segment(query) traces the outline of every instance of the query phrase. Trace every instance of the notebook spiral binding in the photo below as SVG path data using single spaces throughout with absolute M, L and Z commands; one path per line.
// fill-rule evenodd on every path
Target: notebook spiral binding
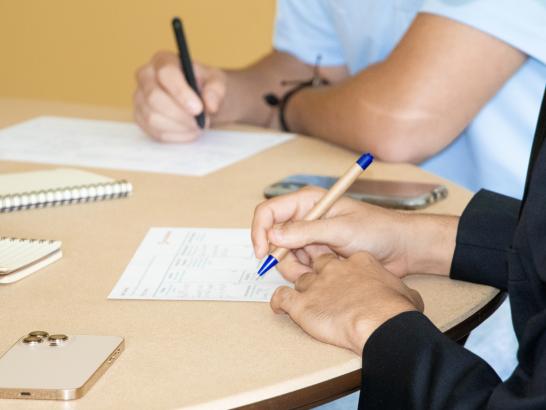
M 46 190 L 26 192 L 21 194 L 0 196 L 0 213 L 36 208 L 41 208 L 49 206 L 65 205 L 69 204 L 119 198 L 128 196 L 132 191 L 132 184 L 124 179 L 119 181 L 93 184 Z
M 0 242 L 21 243 L 26 243 L 53 244 L 59 242 L 55 240 L 39 239 L 19 238 L 9 237 L 0 237 Z

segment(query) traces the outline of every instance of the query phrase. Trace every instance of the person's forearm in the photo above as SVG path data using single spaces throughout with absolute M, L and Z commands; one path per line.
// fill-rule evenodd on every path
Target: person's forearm
M 443 17 L 425 14 L 419 14 L 400 42 L 387 59 L 368 67 L 339 84 L 318 89 L 306 89 L 296 94 L 287 104 L 285 116 L 289 127 L 292 131 L 320 138 L 360 151 L 370 151 L 384 161 L 418 163 L 435 154 L 452 142 L 525 61 L 526 57 L 522 52 L 499 40 L 471 27 Z
M 409 274 L 435 274 L 445 276 L 449 276 L 456 244 L 457 226 L 458 228 L 459 218 L 455 216 L 433 215 L 407 215 L 407 219 L 403 228 L 406 233 L 406 243 L 407 269 Z
M 264 102 L 263 96 L 268 93 L 273 93 L 280 96 L 285 92 L 286 87 L 281 85 L 282 80 L 303 79 L 310 77 L 312 73 L 312 68 L 295 58 L 285 53 L 273 51 L 262 59 L 244 69 L 236 70 L 225 70 L 227 78 L 227 85 L 226 96 L 218 113 L 212 118 L 213 124 L 239 122 L 261 126 L 269 126 L 275 111 Z
M 457 232 L 456 245 L 451 268 L 450 276 L 454 279 L 480 283 L 496 287 L 500 289 L 506 289 L 508 284 L 508 261 L 518 222 L 521 202 L 515 199 L 488 191 L 480 190 L 472 199 L 461 216 Z
M 444 143 L 441 139 L 426 138 L 433 130 L 428 129 L 433 121 L 429 112 L 419 109 L 407 101 L 412 97 L 401 95 L 399 86 L 391 83 L 391 76 L 386 62 L 368 68 L 357 76 L 348 79 L 336 85 L 314 89 L 307 89 L 298 93 L 289 101 L 285 113 L 287 123 L 291 131 L 320 138 L 361 152 L 370 151 L 381 160 L 399 162 L 417 162 L 441 149 Z M 420 138 L 411 138 L 420 133 Z
M 441 333 L 423 314 L 416 312 L 404 312 L 390 319 L 377 329 L 366 342 L 363 351 L 360 409 L 392 409 L 397 408 L 438 410 L 449 408 L 480 409 L 489 408 L 488 403 L 492 394 L 500 385 L 501 381 L 493 370 L 486 362 L 457 344 Z M 490 408 L 513 408 L 497 400 Z M 520 393 L 519 398 L 524 402 L 525 396 Z

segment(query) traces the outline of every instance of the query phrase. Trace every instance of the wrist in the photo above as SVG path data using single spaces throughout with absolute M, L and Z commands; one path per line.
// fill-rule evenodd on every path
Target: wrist
M 240 107 L 244 104 L 234 104 L 229 101 L 233 98 L 232 94 L 237 93 L 235 90 L 240 89 L 241 85 L 238 71 L 231 71 L 215 68 L 217 71 L 216 75 L 222 79 L 225 89 L 224 97 L 219 106 L 218 111 L 210 116 L 211 125 L 216 125 L 224 123 L 229 123 L 238 122 L 242 114 Z
M 363 350 L 366 343 L 373 333 L 377 331 L 380 327 L 391 319 L 405 312 L 417 311 L 419 310 L 408 301 L 401 301 L 385 310 L 375 317 L 371 318 L 369 316 L 355 321 L 349 337 L 350 342 L 351 340 L 351 350 L 358 355 L 362 355 Z
M 285 123 L 290 132 L 298 133 L 303 134 L 305 133 L 305 128 L 304 130 L 301 123 L 302 115 L 302 107 L 304 107 L 306 103 L 306 97 L 309 92 L 313 92 L 311 88 L 305 88 L 298 91 L 293 95 L 290 98 L 285 104 L 283 108 L 283 114 Z
M 458 222 L 459 218 L 454 216 L 420 215 L 408 215 L 405 239 L 406 243 L 407 267 L 407 274 L 436 274 L 448 277 L 455 248 Z

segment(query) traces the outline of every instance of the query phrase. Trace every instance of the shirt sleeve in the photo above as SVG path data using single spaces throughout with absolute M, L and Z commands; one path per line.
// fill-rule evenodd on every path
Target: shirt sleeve
M 321 65 L 327 66 L 344 65 L 345 59 L 329 11 L 327 2 L 323 0 L 277 0 L 276 19 L 273 40 L 273 46 L 275 50 L 288 53 L 308 64 L 315 64 L 318 56 L 321 56 Z
M 522 341 L 519 354 L 520 364 L 508 380 L 503 383 L 494 371 L 485 361 L 456 343 L 440 332 L 424 314 L 416 312 L 401 313 L 383 324 L 372 334 L 364 346 L 359 410 L 405 409 L 414 410 L 426 409 L 433 410 L 460 409 L 471 410 L 493 409 L 498 410 L 531 409 L 546 409 L 546 398 L 544 383 L 546 376 L 546 310 L 532 318 L 531 325 Z M 520 365 L 522 360 L 527 366 Z
M 460 219 L 457 233 L 455 250 L 452 262 L 450 277 L 454 279 L 490 285 L 500 289 L 506 289 L 508 278 L 508 263 L 507 254 L 510 250 L 518 220 L 520 201 L 509 197 L 488 191 L 482 190 L 475 195 L 467 206 Z
M 540 0 L 524 0 L 520 1 L 508 0 L 425 0 L 420 11 L 443 16 L 468 25 L 495 37 L 520 50 L 526 54 L 546 64 L 546 1 Z
M 373 410 L 402 408 L 407 409 L 428 409 L 432 410 L 449 409 L 485 409 L 492 393 L 501 381 L 492 368 L 484 361 L 474 354 L 464 349 L 439 331 L 426 316 L 417 312 L 404 312 L 387 321 L 374 332 L 364 346 L 359 409 Z

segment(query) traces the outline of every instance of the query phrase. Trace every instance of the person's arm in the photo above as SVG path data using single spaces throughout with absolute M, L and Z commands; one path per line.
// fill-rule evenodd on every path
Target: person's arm
M 265 257 L 271 245 L 294 250 L 279 266 L 280 271 L 290 280 L 294 281 L 301 274 L 308 271 L 310 260 L 305 254 L 306 247 L 315 244 L 326 246 L 337 254 L 345 258 L 362 251 L 370 252 L 388 269 L 399 277 L 417 273 L 450 276 L 454 279 L 486 284 L 502 289 L 506 288 L 507 272 L 506 253 L 511 245 L 518 218 L 520 201 L 487 191 L 481 191 L 473 197 L 460 218 L 454 216 L 405 213 L 386 209 L 345 198 L 340 199 L 327 213 L 324 217 L 316 221 L 301 221 L 304 216 L 324 194 L 324 190 L 316 188 L 307 188 L 297 192 L 265 201 L 256 208 L 252 224 L 252 239 L 256 256 L 261 259 Z
M 525 61 L 526 55 L 502 41 L 471 27 L 447 18 L 429 14 L 419 14 L 396 48 L 386 60 L 370 67 L 334 86 L 305 90 L 296 94 L 289 102 L 286 109 L 286 117 L 289 128 L 293 131 L 321 138 L 360 151 L 370 151 L 383 160 L 396 162 L 403 161 L 417 163 L 437 153 L 455 139 L 484 105 L 502 86 Z
M 506 253 L 511 246 L 520 208 L 520 201 L 509 197 L 483 190 L 475 195 L 465 209 L 461 217 L 442 215 L 415 214 L 385 209 L 346 198 L 341 199 L 318 221 L 301 221 L 304 216 L 324 194 L 324 190 L 316 188 L 307 188 L 297 192 L 265 201 L 256 208 L 252 224 L 252 240 L 257 258 L 265 257 L 271 246 L 293 249 L 293 254 L 279 265 L 281 272 L 292 281 L 309 269 L 309 258 L 305 258 L 305 247 L 315 244 L 327 246 L 335 253 L 345 258 L 362 251 L 370 252 L 388 269 L 400 277 L 415 273 L 444 275 L 456 279 L 485 284 L 502 289 L 506 289 L 507 273 Z
M 272 93 L 281 97 L 290 87 L 280 84 L 284 81 L 294 81 L 307 80 L 313 75 L 313 67 L 286 53 L 274 51 L 257 62 L 241 70 L 226 70 L 226 95 L 217 114 L 212 117 L 213 124 L 233 122 L 239 122 L 262 126 L 271 126 L 271 119 L 275 125 L 278 116 L 271 117 L 272 109 L 262 100 L 265 94 Z M 345 66 L 320 67 L 320 75 L 334 84 L 349 75 Z
M 273 51 L 262 59 L 246 68 L 238 70 L 225 70 L 194 63 L 194 69 L 201 93 L 201 100 L 187 84 L 181 71 L 179 59 L 173 52 L 159 52 L 145 65 L 137 70 L 137 87 L 133 97 L 135 122 L 149 135 L 158 140 L 168 142 L 184 142 L 193 140 L 200 135 L 201 130 L 197 125 L 194 117 L 205 110 L 207 125 L 231 122 L 244 122 L 255 125 L 268 126 L 277 118 L 263 100 L 265 94 L 271 92 L 281 95 L 286 91 L 286 86 L 281 86 L 281 81 L 307 79 L 312 75 L 312 67 L 286 53 Z M 348 74 L 345 65 L 321 68 L 321 75 L 335 83 Z
M 479 357 L 459 346 L 444 335 L 423 315 L 417 312 L 407 312 L 398 315 L 385 322 L 372 333 L 363 350 L 361 397 L 359 409 L 373 409 L 398 408 L 402 402 L 407 409 L 443 409 L 456 408 L 473 409 L 496 408 L 501 409 L 524 408 L 543 408 L 545 399 L 526 397 L 534 395 L 531 389 L 524 388 L 525 394 L 515 390 L 515 386 L 531 386 L 546 377 L 546 363 L 542 364 L 546 346 L 546 340 L 535 335 L 534 339 L 544 341 L 536 346 L 534 369 L 530 372 L 521 370 L 515 372 L 511 383 L 503 384 L 491 367 Z M 506 289 L 508 276 L 506 255 L 512 243 L 518 219 L 520 201 L 487 191 L 480 191 L 473 198 L 460 218 L 450 276 L 455 279 L 481 283 Z M 534 327 L 545 333 L 546 314 L 542 313 Z M 524 407 L 534 402 L 535 407 Z
M 508 271 L 508 264 L 506 255 L 512 244 L 517 223 L 520 206 L 520 201 L 510 197 L 483 190 L 475 195 L 461 216 L 457 232 L 456 244 L 451 267 L 450 278 L 484 284 L 503 289 L 507 289 Z
M 364 346 L 362 357 L 362 373 L 359 409 L 396 409 L 394 408 L 439 410 L 452 409 L 485 409 L 493 391 L 502 382 L 491 367 L 479 357 L 463 348 L 440 332 L 425 315 L 418 312 L 405 312 L 394 317 L 384 323 L 372 333 Z
M 284 286 L 278 287 L 271 299 L 271 307 L 275 313 L 286 313 L 306 332 L 320 341 L 351 350 L 356 354 L 363 354 L 360 409 L 470 409 L 543 409 L 546 401 L 543 381 L 546 376 L 546 311 L 534 318 L 527 339 L 522 341 L 520 357 L 524 360 L 509 382 L 503 383 L 488 364 L 441 333 L 422 313 L 424 306 L 420 295 L 387 270 L 369 253 L 356 253 L 347 258 L 339 258 L 328 249 L 314 246 L 310 253 L 312 263 L 307 271 L 296 280 L 293 288 Z

